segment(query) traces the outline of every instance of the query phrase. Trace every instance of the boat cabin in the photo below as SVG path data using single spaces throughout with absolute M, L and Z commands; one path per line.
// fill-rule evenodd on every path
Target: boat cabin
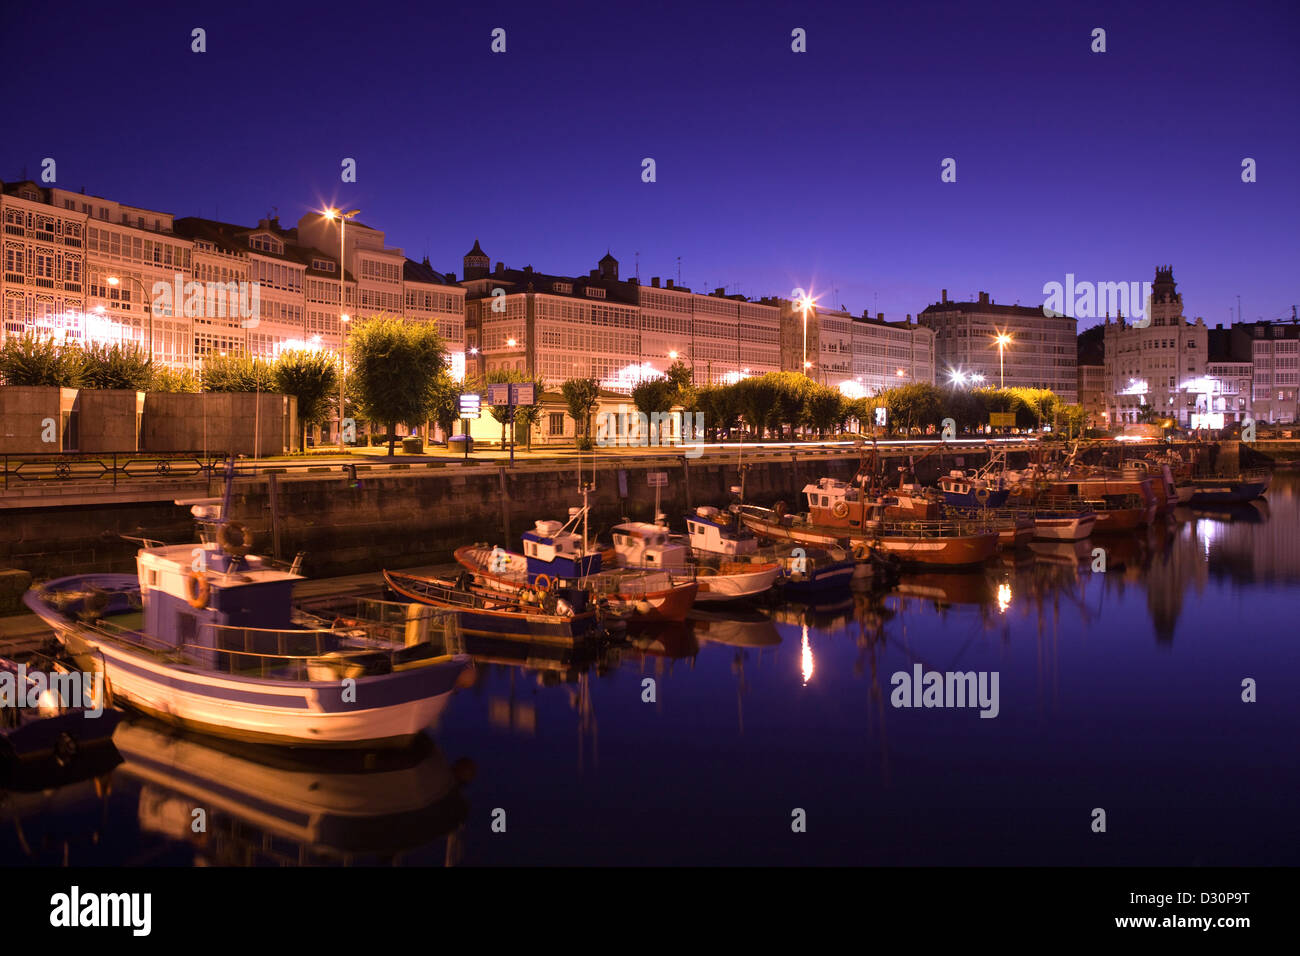
M 137 553 L 137 568 L 144 619 L 142 631 L 168 647 L 226 647 L 220 636 L 238 629 L 291 629 L 293 584 L 302 576 L 274 568 L 258 556 L 228 554 L 216 543 L 147 547 Z
M 601 558 L 599 550 L 589 549 L 584 553 L 582 537 L 561 522 L 552 520 L 538 520 L 531 531 L 524 532 L 522 539 L 529 581 L 544 573 L 552 579 L 575 579 L 599 572 L 601 568 Z
M 747 529 L 731 514 L 710 506 L 704 506 L 685 516 L 689 542 L 692 549 L 709 553 L 731 556 L 755 553 L 758 549 L 758 538 Z
M 615 526 L 612 530 L 615 551 L 621 564 L 626 567 L 664 569 L 685 569 L 688 563 L 688 548 L 672 539 L 667 528 L 661 525 L 644 522 L 627 522 Z

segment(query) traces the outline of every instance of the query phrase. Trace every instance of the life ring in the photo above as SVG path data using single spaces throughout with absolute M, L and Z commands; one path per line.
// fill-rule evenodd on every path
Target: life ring
M 210 584 L 205 575 L 197 571 L 190 571 L 185 579 L 186 602 L 196 609 L 202 609 L 206 607 L 210 594 Z
M 871 550 L 869 546 L 863 542 L 859 542 L 853 546 L 853 555 L 856 561 L 861 562 L 865 562 L 870 558 Z
M 533 583 L 539 592 L 545 592 L 551 589 L 555 583 L 547 574 L 543 573 L 536 576 Z
M 836 502 L 832 509 L 832 514 L 836 517 L 841 519 L 847 517 L 849 510 L 847 503 L 842 500 Z
M 987 487 L 981 487 L 975 490 L 975 498 L 982 504 L 984 504 L 988 501 L 990 494 Z
M 240 522 L 230 521 L 220 525 L 217 534 L 217 543 L 221 550 L 232 557 L 241 558 L 250 550 L 250 537 L 246 529 Z

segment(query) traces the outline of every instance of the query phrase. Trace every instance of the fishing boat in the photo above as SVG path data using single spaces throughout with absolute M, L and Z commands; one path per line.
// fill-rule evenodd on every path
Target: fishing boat
M 456 615 L 425 606 L 359 599 L 351 615 L 331 622 L 294 609 L 293 586 L 302 577 L 248 552 L 249 534 L 236 521 L 211 520 L 216 536 L 197 546 L 147 544 L 137 552 L 137 574 L 84 574 L 52 580 L 27 592 L 23 601 L 54 630 L 79 665 L 104 673 L 110 698 L 162 721 L 220 737 L 289 746 L 330 748 L 404 746 L 435 722 L 456 687 L 472 681 L 472 662 L 467 656 L 442 654 L 440 641 L 456 624 Z
M 899 503 L 896 496 L 866 494 L 866 490 L 836 479 L 824 478 L 803 488 L 809 511 L 798 515 L 785 514 L 783 507 L 765 509 L 743 505 L 740 514 L 746 526 L 763 537 L 807 546 L 852 548 L 856 558 L 865 558 L 873 549 L 898 558 L 906 565 L 955 569 L 981 565 L 996 553 L 999 534 L 984 523 L 964 518 L 900 520 L 882 517 L 886 509 Z
M 1231 504 L 1243 503 L 1262 497 L 1267 491 L 1271 483 L 1271 472 L 1265 469 L 1256 469 L 1242 472 L 1235 476 L 1212 476 L 1191 478 L 1188 483 L 1191 490 L 1189 501 L 1190 505 Z
M 859 565 L 847 548 L 833 546 L 825 548 L 812 548 L 797 547 L 790 549 L 789 554 L 781 554 L 778 559 L 784 570 L 783 595 L 791 599 L 805 601 L 833 592 L 846 591 L 858 572 Z
M 938 483 L 946 505 L 959 508 L 1000 508 L 1005 504 L 1010 494 L 1010 488 L 1003 487 L 999 478 L 985 475 L 978 472 L 967 472 L 960 470 L 951 470 L 948 474 L 940 478 Z
M 530 586 L 549 590 L 556 581 L 560 586 L 584 588 L 627 619 L 629 625 L 668 621 L 683 622 L 700 589 L 692 573 L 678 568 L 608 568 L 603 565 L 604 550 L 588 544 L 586 522 L 588 507 L 584 507 L 572 509 L 568 521 L 539 520 L 522 536 L 524 552 L 519 553 L 481 543 L 457 548 L 453 557 L 483 586 L 513 595 Z M 576 533 L 580 523 L 583 534 Z
M 112 734 L 121 714 L 109 706 L 101 675 L 83 673 L 56 642 L 51 641 L 38 648 L 14 652 L 0 659 L 0 779 L 68 768 L 81 760 L 92 759 L 95 749 L 111 749 Z
M 574 643 L 596 638 L 604 633 L 602 615 L 585 590 L 579 588 L 552 586 L 549 590 L 533 587 L 523 589 L 513 599 L 496 590 L 473 586 L 467 570 L 457 581 L 396 571 L 383 570 L 383 577 L 389 588 L 404 599 L 458 612 L 460 631 L 465 634 L 519 639 L 543 643 Z
M 1149 524 L 1157 517 L 1159 505 L 1151 478 L 1144 474 L 1131 472 L 1126 475 L 1080 473 L 1047 479 L 1047 498 L 1079 499 L 1096 513 L 1096 521 L 1093 529 L 1096 533 L 1130 531 Z
M 1098 513 L 1081 501 L 1047 498 L 1039 501 L 1029 512 L 1033 519 L 1033 539 L 1053 541 L 1081 541 L 1089 537 L 1096 524 Z

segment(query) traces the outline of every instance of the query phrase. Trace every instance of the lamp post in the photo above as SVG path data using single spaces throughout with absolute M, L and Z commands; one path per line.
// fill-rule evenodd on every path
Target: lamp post
M 149 344 L 148 348 L 149 362 L 153 362 L 153 318 L 152 309 L 147 292 L 141 280 L 134 276 L 125 277 L 140 287 L 148 318 L 148 332 Z M 121 277 L 109 275 L 106 280 L 110 286 L 117 287 L 121 282 Z
M 802 367 L 805 375 L 808 376 L 808 371 L 811 366 L 807 358 L 807 329 L 808 311 L 812 307 L 814 300 L 805 294 L 800 299 L 798 304 L 802 315 Z
M 340 289 L 340 365 L 339 388 L 339 453 L 345 452 L 344 431 L 346 366 L 345 365 L 346 337 L 346 324 L 350 317 L 344 312 L 345 304 L 345 227 L 347 221 L 359 215 L 360 209 L 354 209 L 344 212 L 330 207 L 321 214 L 329 221 L 338 221 L 340 225 L 340 250 L 339 267 Z
M 1004 389 L 1004 349 L 1012 340 L 1010 335 L 1006 333 L 1000 333 L 994 337 L 999 349 L 999 362 L 1000 380 L 999 387 Z

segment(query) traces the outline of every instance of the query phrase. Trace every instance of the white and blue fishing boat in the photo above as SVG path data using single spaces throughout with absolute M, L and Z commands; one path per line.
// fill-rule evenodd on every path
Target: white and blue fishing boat
M 87 574 L 52 580 L 27 592 L 24 603 L 53 629 L 81 666 L 103 672 L 109 699 L 169 723 L 221 737 L 288 746 L 314 747 L 405 746 L 435 722 L 455 688 L 473 680 L 470 657 L 442 653 L 444 638 L 456 625 L 455 614 L 425 606 L 360 600 L 354 613 L 329 621 L 294 609 L 293 588 L 300 575 L 247 552 L 248 534 L 238 523 L 215 519 L 216 540 L 178 545 L 145 544 L 137 554 L 137 574 Z
M 783 594 L 792 599 L 805 600 L 837 591 L 847 591 L 857 572 L 857 562 L 847 549 L 832 546 L 827 548 L 810 548 L 796 547 L 778 558 L 784 570 Z
M 1188 504 L 1193 505 L 1224 504 L 1236 504 L 1248 502 L 1262 497 L 1267 491 L 1271 483 L 1271 472 L 1265 469 L 1243 471 L 1240 475 L 1228 476 L 1194 477 L 1189 482 L 1192 489 Z

